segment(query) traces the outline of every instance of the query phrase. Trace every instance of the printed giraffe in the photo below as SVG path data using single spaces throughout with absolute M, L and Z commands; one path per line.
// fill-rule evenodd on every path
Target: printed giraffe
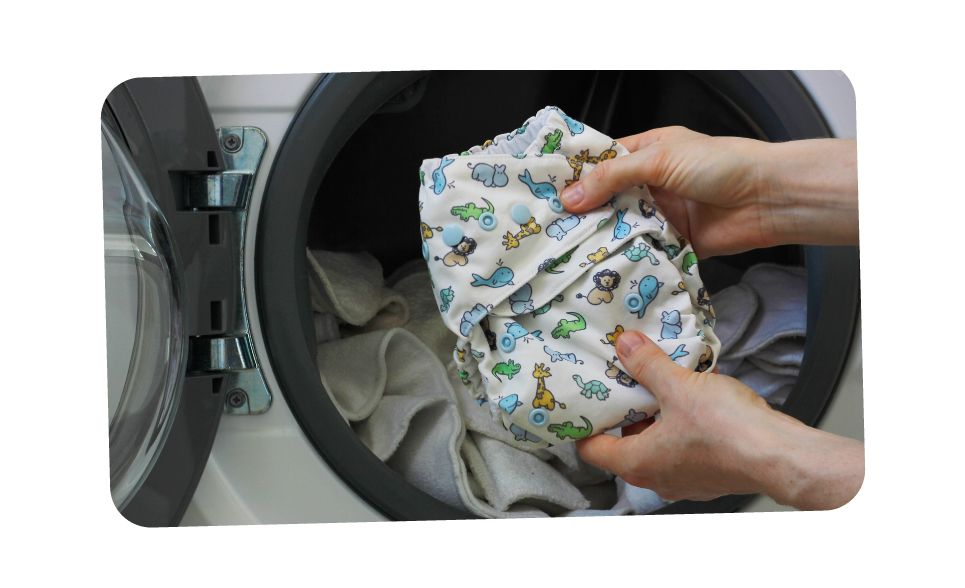
M 565 186 L 569 186 L 579 181 L 583 167 L 583 161 L 579 159 L 575 158 L 568 157 L 567 161 L 570 166 L 574 170 L 573 175 L 573 179 L 569 180 L 565 180 Z
M 605 150 L 598 156 L 589 156 L 589 150 L 582 150 L 577 157 L 567 158 L 568 164 L 574 169 L 572 180 L 565 180 L 565 186 L 569 186 L 579 181 L 584 163 L 588 163 L 597 164 L 603 161 L 615 158 L 617 154 L 613 148 L 616 144 L 615 140 L 609 149 Z
M 603 161 L 615 158 L 617 154 L 613 148 L 616 144 L 616 141 L 613 141 L 609 149 L 602 151 L 599 156 L 589 156 L 589 150 L 582 150 L 578 156 L 575 159 L 584 163 L 588 163 L 597 164 Z
M 519 240 L 531 235 L 538 234 L 541 230 L 541 226 L 536 223 L 534 217 L 531 217 L 528 222 L 520 226 L 521 230 L 515 235 L 509 232 L 506 233 L 503 243 L 507 251 L 511 249 L 519 246 Z
M 536 395 L 533 402 L 534 408 L 545 408 L 549 410 L 554 410 L 557 404 L 562 409 L 566 408 L 565 404 L 557 402 L 552 394 L 547 388 L 545 384 L 545 378 L 551 376 L 550 369 L 543 364 L 535 364 L 533 375 L 537 380 L 537 386 Z

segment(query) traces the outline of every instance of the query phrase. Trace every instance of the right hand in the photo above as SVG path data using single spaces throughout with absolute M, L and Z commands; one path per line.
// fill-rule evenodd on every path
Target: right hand
M 698 373 L 675 364 L 664 351 L 642 333 L 628 330 L 618 337 L 615 350 L 630 375 L 654 394 L 660 404 L 660 420 L 650 419 L 622 428 L 622 439 L 604 433 L 575 442 L 580 455 L 587 463 L 616 474 L 630 485 L 651 489 L 666 500 L 708 500 L 727 494 L 765 493 L 779 503 L 802 509 L 834 509 L 850 501 L 857 493 L 864 476 L 864 444 L 809 427 L 789 416 L 773 409 L 752 390 L 736 379 L 714 373 Z
M 615 193 L 633 186 L 647 185 L 656 202 L 671 224 L 690 241 L 699 258 L 730 254 L 775 245 L 775 223 L 773 205 L 769 198 L 769 184 L 758 164 L 768 143 L 743 138 L 707 136 L 681 127 L 665 127 L 617 140 L 632 153 L 626 156 L 604 161 L 561 194 L 565 208 L 572 212 L 585 212 L 605 204 Z M 582 200 L 573 198 L 582 194 Z

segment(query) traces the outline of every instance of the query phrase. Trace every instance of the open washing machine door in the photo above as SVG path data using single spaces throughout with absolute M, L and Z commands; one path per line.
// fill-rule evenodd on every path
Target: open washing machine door
M 266 143 L 258 128 L 215 129 L 196 78 L 132 79 L 116 87 L 108 97 L 102 112 L 110 443 L 111 492 L 116 507 L 130 521 L 143 526 L 171 526 L 179 524 L 205 468 L 221 415 L 225 412 L 249 414 L 267 411 L 271 401 L 250 338 L 244 304 L 241 255 L 249 194 Z

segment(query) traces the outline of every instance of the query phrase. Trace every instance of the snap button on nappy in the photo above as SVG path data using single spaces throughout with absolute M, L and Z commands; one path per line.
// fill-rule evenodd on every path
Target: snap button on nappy
M 459 226 L 452 224 L 444 228 L 442 235 L 442 240 L 447 246 L 454 247 L 460 243 L 464 235 L 462 230 Z
M 632 312 L 637 312 L 642 306 L 644 302 L 642 297 L 636 293 L 630 293 L 625 297 L 624 304 L 626 309 Z
M 501 335 L 498 341 L 499 348 L 504 352 L 508 353 L 514 350 L 516 345 L 515 338 L 510 334 L 506 333 L 506 334 Z
M 553 196 L 548 200 L 549 207 L 553 212 L 558 213 L 563 212 L 564 208 L 562 202 L 558 196 Z
M 543 426 L 547 422 L 548 418 L 548 414 L 546 410 L 541 408 L 538 408 L 531 411 L 529 415 L 529 422 L 535 426 Z
M 494 214 L 487 212 L 483 212 L 479 217 L 478 221 L 481 228 L 487 231 L 491 231 L 497 226 L 497 220 Z
M 512 208 L 511 215 L 514 222 L 521 225 L 526 224 L 532 217 L 529 208 L 522 204 L 517 204 Z

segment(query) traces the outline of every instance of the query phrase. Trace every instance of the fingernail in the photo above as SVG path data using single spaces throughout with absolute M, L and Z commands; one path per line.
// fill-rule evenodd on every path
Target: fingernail
M 617 340 L 617 346 L 619 353 L 625 357 L 629 357 L 634 351 L 644 343 L 643 337 L 639 333 L 632 331 L 627 331 L 620 335 Z
M 584 198 L 584 192 L 582 184 L 579 182 L 568 187 L 562 192 L 561 197 L 565 206 L 568 207 L 580 205 Z

